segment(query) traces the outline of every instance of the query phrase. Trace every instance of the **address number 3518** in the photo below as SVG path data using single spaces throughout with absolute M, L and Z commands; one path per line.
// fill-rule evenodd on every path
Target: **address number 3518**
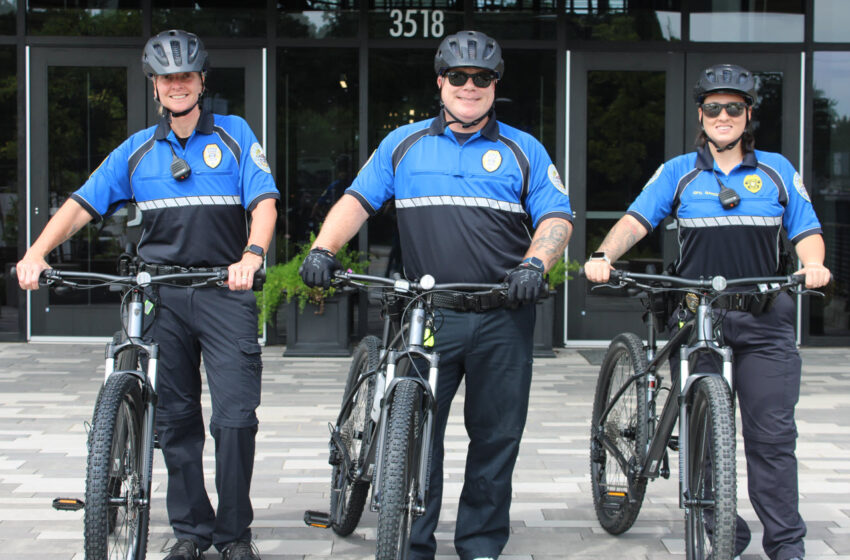
M 444 12 L 440 10 L 418 9 L 394 9 L 389 12 L 392 26 L 389 33 L 392 38 L 403 37 L 409 38 L 419 35 L 421 26 L 421 35 L 423 38 L 436 37 L 442 37 L 444 33 Z

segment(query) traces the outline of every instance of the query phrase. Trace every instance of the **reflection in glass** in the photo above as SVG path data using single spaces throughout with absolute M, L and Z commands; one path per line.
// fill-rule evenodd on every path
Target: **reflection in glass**
M 585 255 L 597 249 L 614 220 L 619 219 L 664 159 L 666 73 L 650 71 L 590 71 L 587 75 L 587 225 L 588 231 Z M 657 228 L 652 234 L 626 254 L 627 260 L 654 259 L 661 263 L 661 228 Z
M 783 0 L 776 2 L 730 2 L 726 0 L 698 0 L 690 5 L 690 37 L 691 41 L 710 42 L 773 42 L 777 43 L 802 42 L 804 38 L 805 0 Z
M 817 42 L 846 42 L 850 39 L 848 36 L 848 29 L 850 29 L 850 12 L 846 0 L 814 0 L 814 40 Z
M 567 32 L 569 38 L 575 38 L 592 40 L 631 41 L 649 40 L 664 41 L 681 40 L 681 0 L 649 0 L 641 2 L 590 0 L 566 0 L 566 9 L 568 25 Z
M 53 215 L 73 191 L 79 188 L 114 148 L 125 139 L 127 128 L 127 111 L 126 72 L 125 68 L 93 67 L 48 67 L 48 74 L 48 191 L 49 215 Z M 84 229 L 52 251 L 47 260 L 55 267 L 109 273 L 114 273 L 117 259 L 128 241 L 126 224 L 127 212 L 125 207 L 98 224 L 91 223 Z M 78 290 L 65 294 L 49 293 L 50 306 L 112 302 L 118 302 L 118 295 L 107 290 Z
M 107 3 L 97 0 L 80 0 L 72 3 L 55 0 L 29 0 L 26 4 L 27 32 L 32 35 L 87 36 L 133 36 L 142 33 L 140 0 L 114 0 Z
M 203 40 L 212 37 L 261 37 L 267 34 L 266 0 L 241 0 L 237 3 L 201 3 L 190 0 L 152 0 L 152 28 L 154 33 L 169 29 L 186 29 L 196 34 Z
M 276 230 L 277 240 L 276 262 L 284 262 L 294 255 L 296 245 L 308 241 L 311 232 L 316 232 L 330 207 L 348 186 L 359 168 L 358 151 L 358 66 L 356 49 L 282 49 L 278 51 L 277 90 L 278 105 L 277 132 L 277 185 L 282 194 L 282 205 Z
M 5 35 L 14 35 L 16 32 L 16 20 L 17 4 L 16 0 L 0 0 L 0 34 Z
M 814 206 L 823 227 L 826 246 L 826 266 L 831 270 L 834 279 L 824 299 L 811 298 L 810 333 L 846 337 L 850 336 L 850 52 L 815 52 L 813 68 L 814 90 L 813 177 L 807 181 Z
M 783 74 L 778 72 L 755 72 L 758 102 L 753 111 L 753 128 L 756 149 L 782 153 L 782 108 L 783 104 L 782 91 Z
M 369 37 L 379 39 L 439 39 L 463 28 L 464 5 L 463 0 L 376 0 L 370 4 L 369 21 Z
M 19 233 L 18 220 L 19 205 L 17 167 L 17 88 L 15 47 L 0 47 L 0 74 L 4 77 L 0 85 L 0 120 L 8 125 L 0 127 L 0 262 L 3 266 L 0 270 L 0 338 L 5 336 L 16 338 L 18 330 L 17 317 L 17 292 L 14 281 L 9 279 L 7 271 L 17 260 L 17 246 Z
M 207 76 L 205 93 L 202 99 L 204 108 L 218 114 L 227 115 L 236 115 L 246 118 L 245 103 L 245 70 L 241 68 L 219 68 L 214 66 Z
M 496 84 L 496 113 L 498 120 L 531 134 L 543 144 L 552 160 L 556 161 L 555 152 L 556 143 L 555 132 L 556 54 L 554 50 L 537 51 L 514 49 L 503 51 L 505 63 L 504 77 Z
M 474 27 L 500 40 L 509 39 L 554 39 L 556 35 L 557 13 L 555 0 L 475 0 Z
M 358 31 L 359 9 L 359 0 L 304 0 L 300 2 L 277 2 L 277 9 L 279 14 L 278 25 L 278 35 L 283 38 L 294 38 L 307 37 L 312 38 L 341 37 L 355 37 Z

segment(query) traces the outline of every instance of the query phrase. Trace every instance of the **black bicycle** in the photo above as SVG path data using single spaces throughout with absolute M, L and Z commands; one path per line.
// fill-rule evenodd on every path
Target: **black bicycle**
M 336 283 L 381 290 L 383 337 L 367 336 L 356 347 L 348 375 L 340 412 L 331 430 L 329 462 L 332 466 L 330 502 L 330 513 L 307 511 L 304 519 L 308 525 L 332 529 L 342 537 L 351 534 L 359 523 L 371 485 L 372 491 L 371 509 L 378 512 L 376 560 L 407 559 L 412 521 L 425 512 L 436 400 L 439 354 L 433 351 L 434 334 L 440 327 L 439 302 L 467 302 L 473 307 L 484 298 L 493 306 L 506 300 L 507 284 L 474 284 L 464 283 L 436 284 L 433 277 L 426 275 L 419 282 L 350 273 L 336 273 Z
M 594 507 L 601 526 L 611 534 L 621 534 L 631 527 L 639 514 L 648 481 L 660 477 L 669 478 L 668 450 L 679 451 L 679 507 L 685 510 L 685 537 L 687 560 L 730 560 L 734 554 L 736 515 L 735 411 L 732 390 L 732 349 L 722 343 L 722 309 L 730 303 L 746 303 L 752 309 L 770 304 L 779 292 L 818 293 L 800 287 L 806 279 L 802 276 L 765 277 L 728 280 L 722 277 L 695 280 L 662 275 L 612 271 L 608 286 L 632 289 L 641 295 L 646 307 L 647 339 L 646 345 L 636 333 L 622 333 L 612 340 L 600 369 L 593 405 L 590 445 L 590 465 Z M 678 310 L 678 328 L 660 350 L 656 347 L 656 325 L 666 297 L 678 293 L 685 305 Z M 696 357 L 707 354 L 723 359 L 720 373 L 689 370 Z M 663 371 L 676 348 L 680 348 L 678 371 L 672 367 L 669 386 L 665 386 Z M 666 396 L 660 416 L 655 410 Z M 678 435 L 672 434 L 678 418 Z
M 134 274 L 114 275 L 49 269 L 42 272 L 39 284 L 53 288 L 61 287 L 79 290 L 107 287 L 123 290 L 120 311 L 122 328 L 106 346 L 105 378 L 96 400 L 87 442 L 88 450 L 85 499 L 57 498 L 52 505 L 59 510 L 84 510 L 84 543 L 86 559 L 141 560 L 145 558 L 149 531 L 153 453 L 155 442 L 156 379 L 159 350 L 155 342 L 143 340 L 143 318 L 155 313 L 157 298 L 154 294 L 154 286 L 161 285 L 201 288 L 226 285 L 228 276 L 227 268 L 184 271 L 154 276 L 143 270 Z M 255 273 L 254 290 L 261 289 L 265 271 Z

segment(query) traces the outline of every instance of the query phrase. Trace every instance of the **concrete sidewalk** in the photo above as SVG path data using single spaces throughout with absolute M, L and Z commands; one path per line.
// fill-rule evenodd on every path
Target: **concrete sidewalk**
M 596 522 L 589 491 L 588 458 L 589 419 L 597 369 L 575 350 L 560 349 L 556 358 L 536 360 L 529 418 L 513 484 L 512 535 L 501 560 L 610 559 L 683 559 L 683 513 L 678 509 L 676 480 L 652 481 L 638 521 L 629 532 L 616 538 L 604 532 Z M 82 513 L 56 512 L 49 505 L 55 496 L 84 496 L 86 429 L 103 372 L 102 345 L 30 344 L 0 344 L 0 558 L 82 559 Z M 304 526 L 303 510 L 328 508 L 327 424 L 335 418 L 348 368 L 347 359 L 282 358 L 283 347 L 264 348 L 265 372 L 252 497 L 255 508 L 254 536 L 264 560 L 374 559 L 375 514 L 366 512 L 356 533 L 346 539 L 329 532 Z M 801 511 L 808 525 L 807 559 L 850 560 L 850 348 L 808 348 L 803 350 L 804 380 L 798 411 Z M 449 424 L 447 442 L 445 502 L 438 534 L 440 560 L 455 558 L 452 537 L 466 449 L 461 388 Z M 173 542 L 164 507 L 166 475 L 159 452 L 154 469 L 154 498 L 148 559 L 162 558 Z M 761 528 L 746 497 L 746 471 L 739 442 L 739 513 L 751 522 L 753 540 L 743 559 L 767 558 L 760 550 Z M 213 441 L 207 445 L 208 489 L 213 492 Z M 670 469 L 676 476 L 675 456 Z

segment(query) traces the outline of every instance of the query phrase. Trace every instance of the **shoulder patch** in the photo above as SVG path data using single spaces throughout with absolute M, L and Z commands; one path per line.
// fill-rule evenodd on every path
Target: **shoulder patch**
M 811 200 L 803 182 L 802 178 L 799 173 L 800 172 L 795 172 L 793 179 L 793 183 L 796 190 L 804 200 L 811 203 Z
M 272 173 L 269 166 L 263 149 L 257 141 L 250 147 L 250 155 L 252 159 L 259 168 L 267 173 Z
M 655 181 L 656 181 L 662 172 L 664 168 L 664 164 L 662 163 L 656 170 L 654 173 L 646 183 L 643 188 L 642 190 L 646 189 L 649 186 Z
M 551 183 L 561 192 L 566 195 L 568 195 L 567 189 L 564 185 L 561 180 L 558 172 L 554 164 L 550 164 L 547 170 L 547 175 Z
M 216 143 L 206 145 L 203 151 L 203 159 L 209 168 L 216 168 L 221 163 L 222 157 L 222 153 L 220 148 Z

